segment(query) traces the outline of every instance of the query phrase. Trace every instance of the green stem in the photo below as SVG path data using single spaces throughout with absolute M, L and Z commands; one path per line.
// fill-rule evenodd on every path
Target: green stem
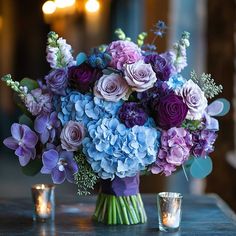
M 128 215 L 130 219 L 130 223 L 133 224 L 135 224 L 135 216 L 133 214 L 131 207 L 129 205 L 127 197 L 124 196 L 123 198 L 126 208 L 128 212 Z
M 96 207 L 94 215 L 95 218 L 98 218 L 98 214 L 99 214 L 101 208 L 104 201 L 104 195 L 103 194 L 99 194 L 98 197 L 96 205 Z
M 125 205 L 123 198 L 120 196 L 118 197 L 121 208 L 121 210 L 123 214 L 124 218 L 122 219 L 124 219 L 124 223 L 128 225 L 130 225 L 130 221 L 129 220 L 127 211 Z
M 134 207 L 131 200 L 130 201 L 130 196 L 128 196 L 126 197 L 127 201 L 128 205 L 129 205 L 132 216 L 134 220 L 134 222 L 136 225 L 139 221 L 138 219 L 139 217 L 137 215 L 135 209 L 134 211 Z
M 137 194 L 138 205 L 141 217 L 141 223 L 145 223 L 147 221 L 147 217 L 144 209 L 143 203 L 141 197 L 141 195 L 139 194 Z
M 112 216 L 112 212 L 113 214 L 112 209 L 113 211 L 112 204 L 112 196 L 107 196 L 108 198 L 108 224 L 112 224 L 112 219 L 113 221 Z
M 104 201 L 103 208 L 101 216 L 101 218 L 102 219 L 98 220 L 105 223 L 106 218 L 105 220 L 106 217 L 107 207 L 108 198 L 105 194 L 104 197 L 105 200 Z
M 130 195 L 130 199 L 131 201 L 133 206 L 136 213 L 137 219 L 138 217 L 138 222 L 140 222 L 139 209 L 138 211 L 137 204 L 137 196 L 136 195 L 132 195 L 131 197 Z
M 120 224 L 124 224 L 123 221 L 123 219 L 120 206 L 119 202 L 119 198 L 118 197 L 114 198 L 116 199 L 116 207 L 118 218 L 118 223 Z
M 113 215 L 112 213 L 113 219 L 113 224 L 117 224 L 117 218 L 116 203 L 116 196 L 112 196 L 112 209 Z

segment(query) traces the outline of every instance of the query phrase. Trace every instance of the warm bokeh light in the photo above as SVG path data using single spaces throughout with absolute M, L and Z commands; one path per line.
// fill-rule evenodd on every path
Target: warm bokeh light
M 96 0 L 88 0 L 85 5 L 85 7 L 88 12 L 93 12 L 91 13 L 96 12 L 98 11 L 100 7 L 100 3 Z
M 64 8 L 72 6 L 75 4 L 75 0 L 55 0 L 55 4 L 57 8 Z
M 44 14 L 53 14 L 56 10 L 56 6 L 54 2 L 52 1 L 47 1 L 43 4 L 42 9 Z

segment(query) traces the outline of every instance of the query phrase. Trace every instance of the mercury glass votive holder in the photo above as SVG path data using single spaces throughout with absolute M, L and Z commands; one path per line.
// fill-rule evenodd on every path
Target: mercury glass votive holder
M 182 211 L 181 208 L 182 200 L 183 196 L 179 193 L 169 192 L 162 192 L 158 194 L 157 199 L 158 216 L 159 222 L 159 230 L 165 232 L 174 232 L 178 231 L 180 227 Z
M 54 191 L 55 187 L 54 185 L 46 184 L 36 184 L 31 187 L 33 203 L 34 212 L 33 215 L 33 220 L 39 222 L 43 222 L 54 221 L 55 217 L 55 196 Z

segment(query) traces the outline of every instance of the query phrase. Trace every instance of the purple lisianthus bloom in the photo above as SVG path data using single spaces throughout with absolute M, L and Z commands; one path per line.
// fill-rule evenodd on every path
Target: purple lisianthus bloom
M 183 164 L 186 160 L 188 160 L 190 154 L 190 150 L 192 146 L 192 136 L 188 131 L 183 128 L 177 128 L 175 127 L 163 132 L 162 131 L 161 142 L 161 146 L 158 153 L 156 162 L 152 165 L 150 169 L 152 173 L 159 173 L 163 172 L 167 176 L 171 174 L 171 172 L 175 170 L 177 166 L 179 166 Z
M 55 149 L 51 149 L 43 153 L 42 158 L 43 166 L 41 170 L 41 173 L 46 174 L 51 174 L 52 179 L 55 184 L 60 184 L 64 182 L 66 178 L 68 180 L 66 181 L 73 183 L 74 181 L 74 174 L 78 172 L 78 167 L 76 162 L 74 161 L 73 156 L 73 152 L 62 151 L 60 148 Z
M 182 123 L 183 121 L 186 117 L 188 111 L 188 107 L 187 106 L 183 101 L 182 97 L 177 95 L 176 96 L 173 92 L 158 98 L 153 101 L 153 114 L 156 122 L 159 127 L 166 130 L 172 127 L 179 127 Z
M 35 116 L 42 112 L 50 112 L 52 109 L 52 95 L 48 93 L 45 93 L 41 88 L 37 88 L 37 89 L 32 90 L 25 96 L 24 101 L 25 105 L 30 113 Z
M 34 159 L 36 154 L 36 150 L 35 147 L 38 141 L 38 137 L 35 132 L 34 132 L 27 126 L 22 124 L 14 123 L 11 127 L 11 131 L 12 137 L 7 138 L 3 141 L 4 145 L 13 150 L 15 150 L 15 155 L 19 157 L 19 161 L 21 166 L 25 166 L 29 163 L 30 159 Z
M 73 66 L 68 69 L 68 71 L 69 81 L 72 86 L 76 88 L 80 91 L 83 92 L 87 92 L 92 88 L 94 84 L 102 75 L 102 71 L 96 68 L 94 68 L 85 63 L 82 64 L 78 66 Z
M 67 87 L 68 83 L 68 73 L 67 69 L 56 69 L 54 70 L 48 74 L 45 78 L 47 86 L 53 93 L 60 95 L 65 95 L 65 91 Z
M 145 63 L 150 63 L 153 69 L 156 74 L 157 79 L 159 79 L 163 81 L 167 81 L 170 78 L 171 74 L 171 67 L 166 60 L 166 59 L 155 53 L 147 55 L 146 55 L 144 59 Z
M 144 125 L 148 118 L 148 116 L 144 109 L 143 109 L 141 105 L 135 102 L 127 102 L 123 104 L 118 113 L 118 115 L 120 119 L 126 126 L 126 127 L 131 128 L 136 125 L 142 126 L 143 125 Z
M 40 141 L 44 144 L 49 141 L 49 142 L 53 142 L 56 136 L 56 133 L 57 131 L 60 127 L 60 122 L 57 117 L 57 113 L 56 112 L 50 113 L 52 114 L 43 113 L 36 117 L 34 124 L 34 128 L 36 132 L 40 134 Z
M 194 156 L 199 157 L 204 157 L 204 158 L 210 153 L 214 151 L 214 146 L 213 146 L 216 140 L 217 136 L 216 132 L 209 130 L 202 130 L 198 131 L 194 131 L 192 134 L 193 138 L 193 143 L 192 152 Z

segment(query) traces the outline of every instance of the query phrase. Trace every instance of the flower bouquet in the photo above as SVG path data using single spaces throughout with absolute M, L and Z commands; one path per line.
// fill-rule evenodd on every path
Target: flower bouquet
M 5 139 L 4 144 L 15 152 L 24 173 L 32 176 L 39 172 L 51 175 L 53 183 L 60 184 L 66 180 L 78 186 L 78 194 L 87 194 L 93 189 L 96 182 L 100 179 L 101 187 L 96 206 L 94 217 L 97 221 L 109 224 L 134 224 L 146 222 L 147 218 L 141 197 L 139 193 L 139 175 L 147 173 L 170 175 L 181 167 L 187 178 L 188 172 L 195 177 L 202 178 L 206 176 L 211 172 L 212 166 L 211 160 L 208 154 L 212 152 L 218 129 L 218 122 L 214 117 L 226 114 L 229 109 L 229 103 L 224 99 L 219 99 L 208 105 L 207 98 L 211 99 L 222 91 L 222 85 L 216 85 L 210 75 L 206 74 L 198 76 L 193 71 L 188 79 L 183 78 L 180 73 L 187 65 L 186 50 L 189 45 L 189 33 L 184 32 L 178 43 L 174 44 L 172 49 L 163 53 L 157 53 L 156 46 L 143 43 L 148 33 L 140 33 L 136 43 L 131 41 L 119 28 L 116 32 L 118 40 L 92 49 L 88 54 L 81 52 L 73 59 L 71 46 L 54 32 L 48 33 L 47 59 L 52 69 L 44 78 L 37 81 L 25 78 L 19 82 L 13 80 L 9 74 L 2 78 L 18 95 L 17 103 L 24 113 L 19 119 L 19 123 L 14 123 L 11 127 L 12 136 Z M 155 39 L 165 33 L 166 25 L 160 21 L 154 27 Z

